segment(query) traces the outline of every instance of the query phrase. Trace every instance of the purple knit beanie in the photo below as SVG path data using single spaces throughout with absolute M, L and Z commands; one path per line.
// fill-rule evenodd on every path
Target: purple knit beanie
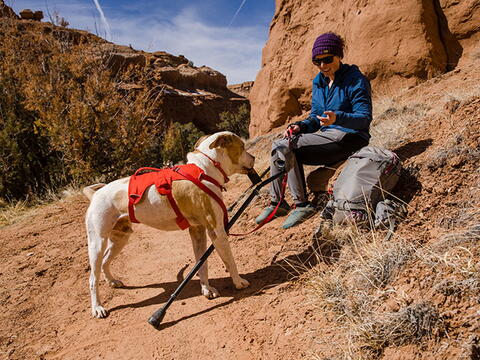
M 312 49 L 312 59 L 318 55 L 329 54 L 340 56 L 338 57 L 343 58 L 343 54 L 344 42 L 342 38 L 338 35 L 332 32 L 328 32 L 321 35 L 316 39 Z

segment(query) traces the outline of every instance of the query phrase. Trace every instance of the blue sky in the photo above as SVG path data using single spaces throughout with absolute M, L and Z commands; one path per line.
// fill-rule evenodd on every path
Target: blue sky
M 17 13 L 25 8 L 44 11 L 44 21 L 48 21 L 47 6 L 51 14 L 56 12 L 70 23 L 69 27 L 87 30 L 117 44 L 131 45 L 136 49 L 152 52 L 161 50 L 176 55 L 184 55 L 197 66 L 207 65 L 226 75 L 229 84 L 254 80 L 261 63 L 261 51 L 268 37 L 269 24 L 274 14 L 275 0 L 269 0 L 129 0 L 5 0 L 6 4 L 13 8 Z M 96 6 L 95 1 L 99 2 L 100 10 Z M 102 20 L 100 9 L 105 16 Z

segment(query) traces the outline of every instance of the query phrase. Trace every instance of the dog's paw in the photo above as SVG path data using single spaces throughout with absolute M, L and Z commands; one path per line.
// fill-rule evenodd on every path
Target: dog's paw
M 201 291 L 202 295 L 203 295 L 209 299 L 211 299 L 216 298 L 220 296 L 220 294 L 217 289 L 211 286 L 201 285 Z
M 239 279 L 235 281 L 234 280 L 234 284 L 236 288 L 237 289 L 242 289 L 247 288 L 250 284 L 247 280 L 240 277 L 239 278 Z
M 112 280 L 106 280 L 107 283 L 110 287 L 115 288 L 120 288 L 124 287 L 124 285 L 122 281 L 114 279 L 110 279 Z
M 107 310 L 103 307 L 101 306 L 97 306 L 93 308 L 92 309 L 92 316 L 98 318 L 105 318 L 108 314 Z

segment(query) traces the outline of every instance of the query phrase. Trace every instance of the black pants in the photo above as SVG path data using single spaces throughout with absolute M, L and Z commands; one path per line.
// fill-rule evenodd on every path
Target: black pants
M 303 165 L 331 165 L 346 159 L 356 151 L 363 147 L 369 145 L 367 140 L 355 134 L 347 133 L 337 129 L 329 129 L 326 131 L 319 131 L 315 133 L 301 134 L 297 136 L 293 139 L 293 151 L 295 155 L 295 161 L 294 165 L 288 174 L 288 186 L 296 205 L 308 201 L 307 195 Z M 280 198 L 281 186 L 281 177 L 271 183 L 270 191 L 272 202 L 278 202 Z M 289 142 L 287 138 L 273 142 L 272 149 L 280 145 L 288 146 Z M 271 177 L 279 171 L 271 161 L 270 172 Z

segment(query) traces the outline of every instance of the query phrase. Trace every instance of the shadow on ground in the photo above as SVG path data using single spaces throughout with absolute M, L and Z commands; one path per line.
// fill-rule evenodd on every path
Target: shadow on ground
M 297 254 L 293 254 L 278 260 L 274 257 L 271 264 L 265 267 L 250 273 L 242 274 L 242 277 L 248 280 L 251 284 L 249 288 L 242 290 L 236 290 L 233 285 L 230 277 L 217 278 L 209 280 L 211 285 L 221 290 L 222 297 L 230 299 L 220 304 L 215 305 L 199 312 L 162 324 L 160 330 L 170 327 L 182 321 L 207 313 L 211 311 L 233 303 L 246 297 L 261 295 L 268 288 L 282 284 L 302 274 L 317 265 L 319 261 L 323 261 L 332 254 L 330 247 L 325 245 L 314 239 L 309 247 Z M 126 286 L 122 289 L 158 288 L 165 290 L 153 297 L 138 302 L 120 305 L 111 309 L 110 313 L 128 308 L 140 308 L 153 305 L 161 305 L 165 303 L 180 284 L 187 266 L 185 266 L 177 273 L 177 281 L 157 284 L 151 284 L 143 286 Z M 193 297 L 200 296 L 200 284 L 198 278 L 189 282 L 176 299 L 176 301 L 187 299 Z M 171 306 L 175 306 L 175 301 Z

